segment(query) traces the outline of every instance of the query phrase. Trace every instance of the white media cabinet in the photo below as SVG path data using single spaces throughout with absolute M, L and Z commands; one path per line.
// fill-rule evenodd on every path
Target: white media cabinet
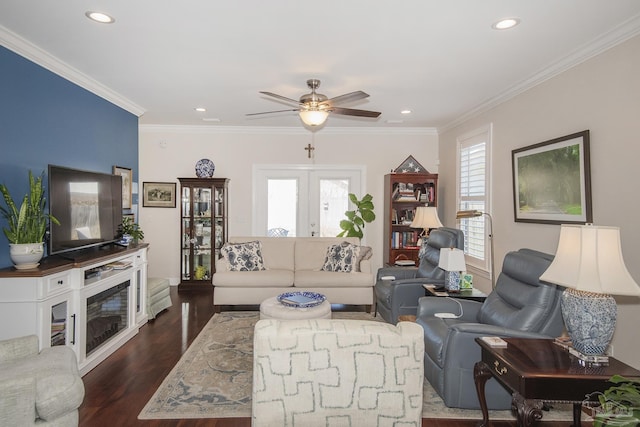
M 79 371 L 83 376 L 139 332 L 139 327 L 145 324 L 148 318 L 146 305 L 147 265 L 147 243 L 126 247 L 108 247 L 86 253 L 72 260 L 56 256 L 45 258 L 37 269 L 27 270 L 17 270 L 12 267 L 0 270 L 0 340 L 34 334 L 39 336 L 40 349 L 54 345 L 66 345 L 72 348 L 77 355 Z

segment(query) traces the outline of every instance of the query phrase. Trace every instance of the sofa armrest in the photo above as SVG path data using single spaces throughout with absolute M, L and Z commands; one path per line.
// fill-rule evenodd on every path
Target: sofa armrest
M 38 354 L 39 348 L 38 339 L 36 335 L 30 335 L 21 337 L 0 341 L 0 361 L 4 362 L 8 362 L 21 359 L 27 356 Z

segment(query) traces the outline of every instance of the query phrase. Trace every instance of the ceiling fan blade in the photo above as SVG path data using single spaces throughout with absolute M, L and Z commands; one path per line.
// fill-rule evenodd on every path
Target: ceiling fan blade
M 244 114 L 247 116 L 253 116 L 267 114 L 285 112 L 296 112 L 301 110 L 299 109 L 287 109 L 285 110 L 280 110 L 264 112 L 254 113 L 250 113 Z
M 337 107 L 333 107 L 329 110 L 335 114 L 355 116 L 366 117 L 376 118 L 380 116 L 381 112 L 378 112 L 365 110 L 346 108 Z
M 260 91 L 259 93 L 272 97 L 273 97 L 286 102 L 291 103 L 298 105 L 300 105 L 300 101 L 289 98 L 273 93 L 264 91 Z
M 353 92 L 334 97 L 323 102 L 321 104 L 335 105 L 335 104 L 355 101 L 358 100 L 363 99 L 370 96 L 368 94 L 362 91 Z

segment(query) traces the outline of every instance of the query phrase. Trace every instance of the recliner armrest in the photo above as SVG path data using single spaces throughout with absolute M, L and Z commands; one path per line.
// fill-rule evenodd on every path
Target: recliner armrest
M 396 280 L 404 279 L 408 279 L 415 278 L 418 270 L 417 268 L 407 267 L 384 267 L 378 269 L 376 281 L 380 281 L 382 277 L 389 276 L 395 277 Z
M 459 319 L 459 320 L 471 322 L 477 322 L 477 316 L 483 303 L 462 299 L 458 299 L 443 297 L 433 297 L 429 296 L 420 298 L 418 303 L 417 318 L 423 318 L 431 317 L 438 313 L 442 312 L 458 314 L 463 314 Z M 462 313 L 460 312 L 462 308 Z

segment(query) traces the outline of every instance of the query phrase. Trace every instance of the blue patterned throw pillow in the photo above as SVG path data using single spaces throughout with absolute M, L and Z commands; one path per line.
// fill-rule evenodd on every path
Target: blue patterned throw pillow
M 327 253 L 323 267 L 320 269 L 323 271 L 340 272 L 344 272 L 348 273 L 354 271 L 354 265 L 358 257 L 360 247 L 356 245 L 347 242 L 343 242 L 340 244 L 335 244 L 328 247 Z
M 250 241 L 252 242 L 238 243 L 225 243 L 221 249 L 221 252 L 226 262 L 228 263 L 230 271 L 258 271 L 265 270 L 261 250 L 261 241 Z

